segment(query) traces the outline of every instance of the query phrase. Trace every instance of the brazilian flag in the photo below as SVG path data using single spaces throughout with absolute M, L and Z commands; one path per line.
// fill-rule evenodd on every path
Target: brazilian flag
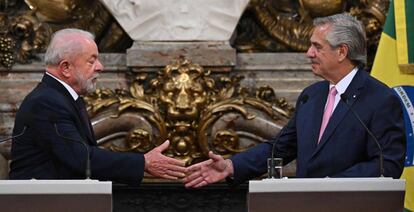
M 387 18 L 377 51 L 371 73 L 375 77 L 389 86 L 394 88 L 397 94 L 401 99 L 405 109 L 404 116 L 406 124 L 407 134 L 407 154 L 404 172 L 401 178 L 406 180 L 406 193 L 404 206 L 406 211 L 414 211 L 414 165 L 413 161 L 414 143 L 413 133 L 414 119 L 414 114 L 413 105 L 409 103 L 414 101 L 414 90 L 412 86 L 414 86 L 414 0 L 391 0 Z
M 414 86 L 397 86 L 393 88 L 393 89 L 397 96 L 400 97 L 400 100 L 403 107 L 404 119 L 406 131 L 407 145 L 407 151 L 405 163 L 405 168 L 403 173 L 402 178 L 406 179 L 406 187 L 405 208 L 406 211 L 413 211 L 413 200 L 414 196 L 413 193 L 414 189 L 413 185 L 414 177 L 414 143 L 414 109 L 413 105 L 414 101 Z

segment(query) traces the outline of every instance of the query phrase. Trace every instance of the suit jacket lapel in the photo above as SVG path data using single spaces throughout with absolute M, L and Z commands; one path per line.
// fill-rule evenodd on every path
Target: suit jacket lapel
M 315 90 L 315 92 L 308 92 L 309 100 L 298 110 L 297 119 L 297 123 L 298 133 L 299 133 L 298 137 L 301 143 L 301 147 L 304 154 L 302 156 L 304 161 L 308 161 L 317 147 L 317 142 L 319 134 L 319 130 L 322 120 L 322 115 L 324 110 L 324 106 L 327 99 L 327 94 L 329 90 L 329 84 L 327 81 L 323 81 Z
M 42 83 L 44 83 L 53 88 L 57 90 L 63 95 L 65 96 L 67 101 L 76 112 L 77 124 L 80 124 L 80 131 L 83 136 L 81 137 L 87 138 L 86 142 L 90 141 L 89 142 L 94 145 L 97 145 L 96 139 L 94 138 L 93 131 L 88 130 L 88 126 L 85 125 L 80 116 L 80 114 L 81 114 L 77 105 L 73 98 L 67 89 L 60 83 L 56 80 L 50 76 L 46 74 L 45 73 L 42 79 Z M 91 129 L 93 129 L 92 127 L 91 125 Z
M 94 135 L 93 128 L 91 124 L 90 120 L 87 113 L 86 105 L 85 105 L 83 100 L 79 100 L 83 102 L 84 103 L 78 104 L 79 103 L 75 102 L 76 109 L 78 113 L 78 117 L 79 117 L 83 126 L 82 130 L 82 132 L 83 130 L 88 137 L 92 144 L 97 144 Z M 85 115 L 83 112 L 81 111 L 83 107 Z M 81 98 L 83 97 L 78 97 Z
M 318 86 L 314 89 L 312 89 L 305 94 L 310 96 L 309 97 L 308 101 L 302 105 L 297 109 L 296 120 L 298 137 L 298 141 L 304 154 L 302 154 L 303 160 L 305 161 L 309 160 L 315 150 L 317 145 L 317 141 L 319 134 L 319 130 L 322 120 L 322 116 L 329 88 L 329 83 L 326 81 L 322 81 L 315 86 Z
M 322 88 L 321 91 L 316 94 L 313 99 L 314 99 L 315 110 L 312 111 L 311 118 L 311 122 L 314 127 L 311 128 L 312 131 L 310 133 L 311 136 L 309 140 L 316 146 L 318 140 L 320 128 L 322 121 L 325 106 L 327 99 L 327 95 L 329 91 L 329 84 L 326 80 L 325 83 Z
M 335 131 L 347 113 L 348 113 L 349 109 L 341 99 L 333 113 L 331 117 L 319 143 L 312 156 L 312 157 L 316 155 L 323 147 L 327 142 L 334 142 L 329 139 Z M 348 97 L 348 104 L 351 108 L 357 99 L 364 86 L 364 84 L 367 74 L 364 70 L 359 70 L 355 76 L 350 84 L 346 90 L 344 94 Z M 321 120 L 318 125 L 320 126 Z M 321 127 L 316 127 L 319 129 Z M 321 114 L 323 114 L 323 110 L 322 112 Z M 325 101 L 326 103 L 326 96 Z M 327 91 L 326 94 L 327 96 Z

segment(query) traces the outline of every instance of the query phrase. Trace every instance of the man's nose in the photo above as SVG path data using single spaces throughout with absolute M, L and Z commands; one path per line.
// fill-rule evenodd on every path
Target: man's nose
M 314 57 L 314 50 L 312 46 L 310 46 L 306 53 L 307 57 L 310 58 Z
M 103 71 L 104 67 L 100 61 L 101 60 L 97 60 L 97 64 L 95 68 L 95 71 L 98 72 L 99 72 Z

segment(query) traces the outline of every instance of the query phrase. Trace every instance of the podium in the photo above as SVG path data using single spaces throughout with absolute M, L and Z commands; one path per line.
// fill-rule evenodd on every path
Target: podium
M 108 212 L 112 211 L 112 182 L 102 182 L 95 180 L 0 180 L 0 211 L 5 212 L 37 212 L 56 211 L 63 212 L 67 211 L 86 212 Z
M 266 179 L 258 181 L 249 181 L 248 208 L 249 212 L 285 211 L 294 212 L 311 212 L 315 211 L 319 212 L 324 211 L 347 212 L 352 211 L 401 212 L 404 208 L 405 184 L 405 180 L 388 178 L 308 178 L 306 179 Z

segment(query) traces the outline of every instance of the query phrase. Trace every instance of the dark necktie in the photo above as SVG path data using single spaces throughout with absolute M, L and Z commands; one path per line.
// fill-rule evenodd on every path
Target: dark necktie
M 82 97 L 80 97 L 75 101 L 77 105 L 80 112 L 80 115 L 81 119 L 86 126 L 90 133 L 93 134 L 93 132 L 92 132 L 89 118 L 85 103 Z

